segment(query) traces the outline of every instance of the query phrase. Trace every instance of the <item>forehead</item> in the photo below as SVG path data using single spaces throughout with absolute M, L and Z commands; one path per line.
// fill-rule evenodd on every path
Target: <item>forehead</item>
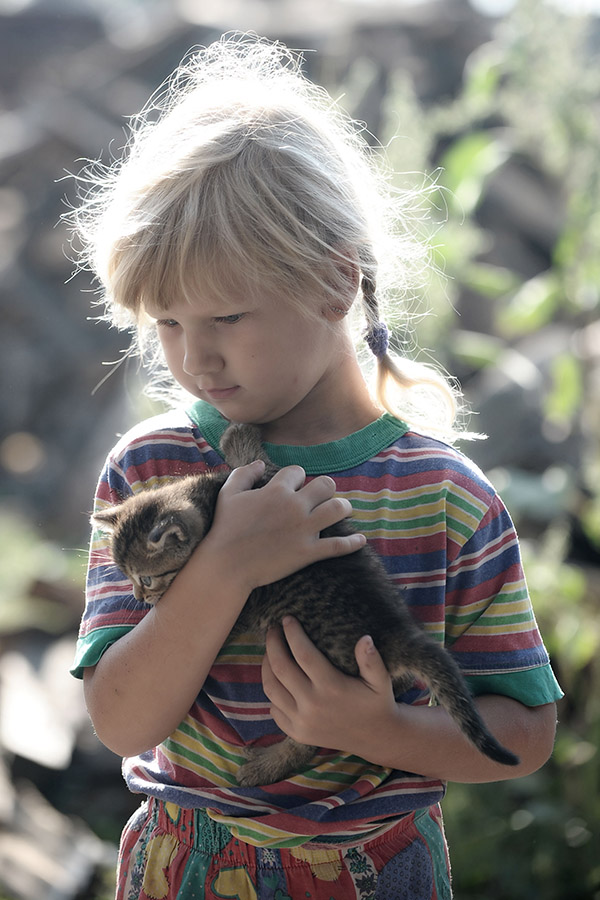
M 212 307 L 218 315 L 225 309 L 231 313 L 240 301 L 261 295 L 260 284 L 264 289 L 265 276 L 246 267 L 234 264 L 235 260 L 228 259 L 221 253 L 212 253 L 198 240 L 189 247 L 167 246 L 149 256 L 141 268 L 136 294 L 141 314 L 145 312 L 154 318 L 159 318 L 172 309 L 205 309 L 209 315 Z

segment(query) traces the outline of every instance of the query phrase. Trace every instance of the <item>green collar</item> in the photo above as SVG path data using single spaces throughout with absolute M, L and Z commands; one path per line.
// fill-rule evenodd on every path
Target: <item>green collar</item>
M 309 446 L 281 445 L 264 442 L 264 447 L 269 457 L 279 467 L 295 464 L 303 467 L 307 474 L 320 474 L 343 471 L 362 464 L 405 434 L 409 429 L 407 424 L 386 412 L 378 419 L 364 428 L 348 436 L 335 441 Z M 216 409 L 200 399 L 187 412 L 192 421 L 197 425 L 206 441 L 218 452 L 222 435 L 229 423 Z

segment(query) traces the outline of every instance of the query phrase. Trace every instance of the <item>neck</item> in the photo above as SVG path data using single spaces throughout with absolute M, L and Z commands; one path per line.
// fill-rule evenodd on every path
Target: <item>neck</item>
M 262 425 L 261 430 L 263 440 L 276 444 L 307 446 L 338 440 L 365 427 L 380 417 L 382 410 L 374 401 L 367 386 L 353 351 L 346 355 L 319 386 L 312 396 L 282 418 Z

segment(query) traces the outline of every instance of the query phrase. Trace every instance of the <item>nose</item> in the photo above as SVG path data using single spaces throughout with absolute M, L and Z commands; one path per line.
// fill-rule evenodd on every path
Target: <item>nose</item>
M 209 337 L 195 335 L 194 337 L 186 340 L 184 354 L 183 365 L 183 369 L 186 374 L 193 377 L 198 377 L 210 373 L 214 373 L 220 371 L 223 367 L 223 359 L 214 344 Z

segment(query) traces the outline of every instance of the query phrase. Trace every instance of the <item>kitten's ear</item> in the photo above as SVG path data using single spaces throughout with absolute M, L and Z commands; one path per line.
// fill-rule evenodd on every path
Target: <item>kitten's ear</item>
M 148 543 L 153 545 L 152 550 L 162 551 L 170 546 L 188 542 L 189 538 L 188 535 L 182 526 L 175 522 L 169 521 L 162 521 L 153 527 L 148 536 Z
M 102 531 L 108 533 L 113 533 L 115 530 L 120 516 L 118 508 L 109 508 L 94 513 L 90 519 L 91 523 Z

